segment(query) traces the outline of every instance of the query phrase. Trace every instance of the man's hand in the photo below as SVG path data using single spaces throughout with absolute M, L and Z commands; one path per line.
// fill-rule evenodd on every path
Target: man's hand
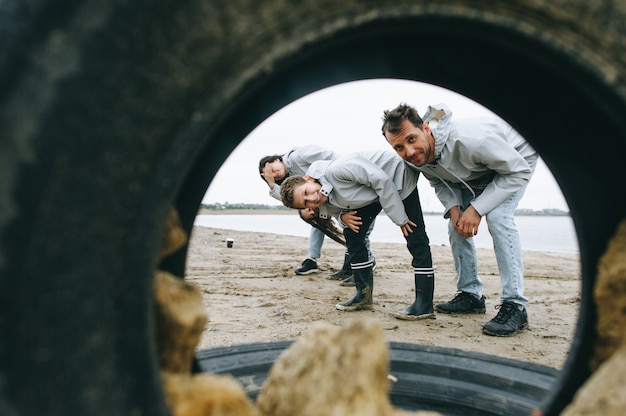
M 268 163 L 266 163 L 263 169 L 262 175 L 265 180 L 270 188 L 272 190 L 273 190 L 276 184 L 271 170 L 271 165 Z
M 340 215 L 341 222 L 350 228 L 353 232 L 358 233 L 361 225 L 362 225 L 362 218 L 356 215 L 356 211 L 348 211 L 350 212 L 345 212 Z
M 416 225 L 413 221 L 409 220 L 409 221 L 400 227 L 403 234 L 406 237 L 411 233 L 413 232 L 413 228 L 417 226 Z
M 456 222 L 453 222 L 455 230 L 461 235 L 466 238 L 472 237 L 478 234 L 478 229 L 482 218 L 474 208 L 471 204 L 465 211 L 458 210 L 459 214 L 458 214 Z M 455 216 L 451 216 L 452 221 L 454 221 Z

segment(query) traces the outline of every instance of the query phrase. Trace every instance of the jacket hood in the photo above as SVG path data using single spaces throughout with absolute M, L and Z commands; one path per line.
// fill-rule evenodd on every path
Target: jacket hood
M 435 159 L 439 159 L 441 153 L 450 133 L 452 126 L 450 122 L 453 114 L 446 104 L 441 103 L 433 106 L 429 106 L 423 117 L 423 121 L 428 123 L 435 140 Z

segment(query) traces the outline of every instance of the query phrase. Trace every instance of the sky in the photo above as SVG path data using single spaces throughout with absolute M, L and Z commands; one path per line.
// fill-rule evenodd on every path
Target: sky
M 259 177 L 258 164 L 261 157 L 274 154 L 283 154 L 295 147 L 310 144 L 316 144 L 342 154 L 358 151 L 379 149 L 393 151 L 381 133 L 383 111 L 393 108 L 402 102 L 414 106 L 422 116 L 428 105 L 446 103 L 456 118 L 493 115 L 488 109 L 460 94 L 433 85 L 412 81 L 378 79 L 351 82 L 320 90 L 295 101 L 272 115 L 251 132 L 227 158 L 211 183 L 203 199 L 204 204 L 223 203 L 255 203 L 281 206 L 281 202 L 269 196 L 267 184 Z M 544 162 L 540 160 L 518 208 L 538 210 L 547 208 L 569 210 L 558 185 Z M 427 181 L 420 177 L 418 184 L 423 211 L 441 211 L 442 207 Z

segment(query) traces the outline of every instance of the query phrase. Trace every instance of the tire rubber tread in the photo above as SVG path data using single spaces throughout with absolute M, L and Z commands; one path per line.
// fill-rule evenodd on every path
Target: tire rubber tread
M 408 410 L 416 409 L 437 411 L 447 415 L 494 415 L 527 414 L 537 407 L 549 391 L 559 373 L 557 369 L 527 362 L 448 348 L 392 342 L 390 346 L 390 373 L 399 380 L 391 385 L 390 400 L 395 406 Z M 255 343 L 199 350 L 195 356 L 200 369 L 205 372 L 232 375 L 240 381 L 252 399 L 256 398 L 274 362 L 291 343 L 289 340 L 265 343 Z

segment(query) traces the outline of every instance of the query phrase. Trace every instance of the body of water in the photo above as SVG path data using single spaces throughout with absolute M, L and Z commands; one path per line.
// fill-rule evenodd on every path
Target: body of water
M 572 219 L 567 216 L 517 216 L 515 219 L 520 235 L 523 250 L 564 253 L 578 253 L 579 249 L 575 230 Z M 310 226 L 297 215 L 198 215 L 195 220 L 195 225 L 214 228 L 258 232 L 272 233 L 308 237 L 310 232 Z M 406 243 L 399 227 L 392 223 L 386 215 L 379 215 L 370 238 L 372 242 Z M 424 215 L 426 230 L 432 245 L 449 245 L 447 226 L 447 221 L 440 215 Z M 493 244 L 484 219 L 480 226 L 478 235 L 474 237 L 476 248 L 492 248 Z

